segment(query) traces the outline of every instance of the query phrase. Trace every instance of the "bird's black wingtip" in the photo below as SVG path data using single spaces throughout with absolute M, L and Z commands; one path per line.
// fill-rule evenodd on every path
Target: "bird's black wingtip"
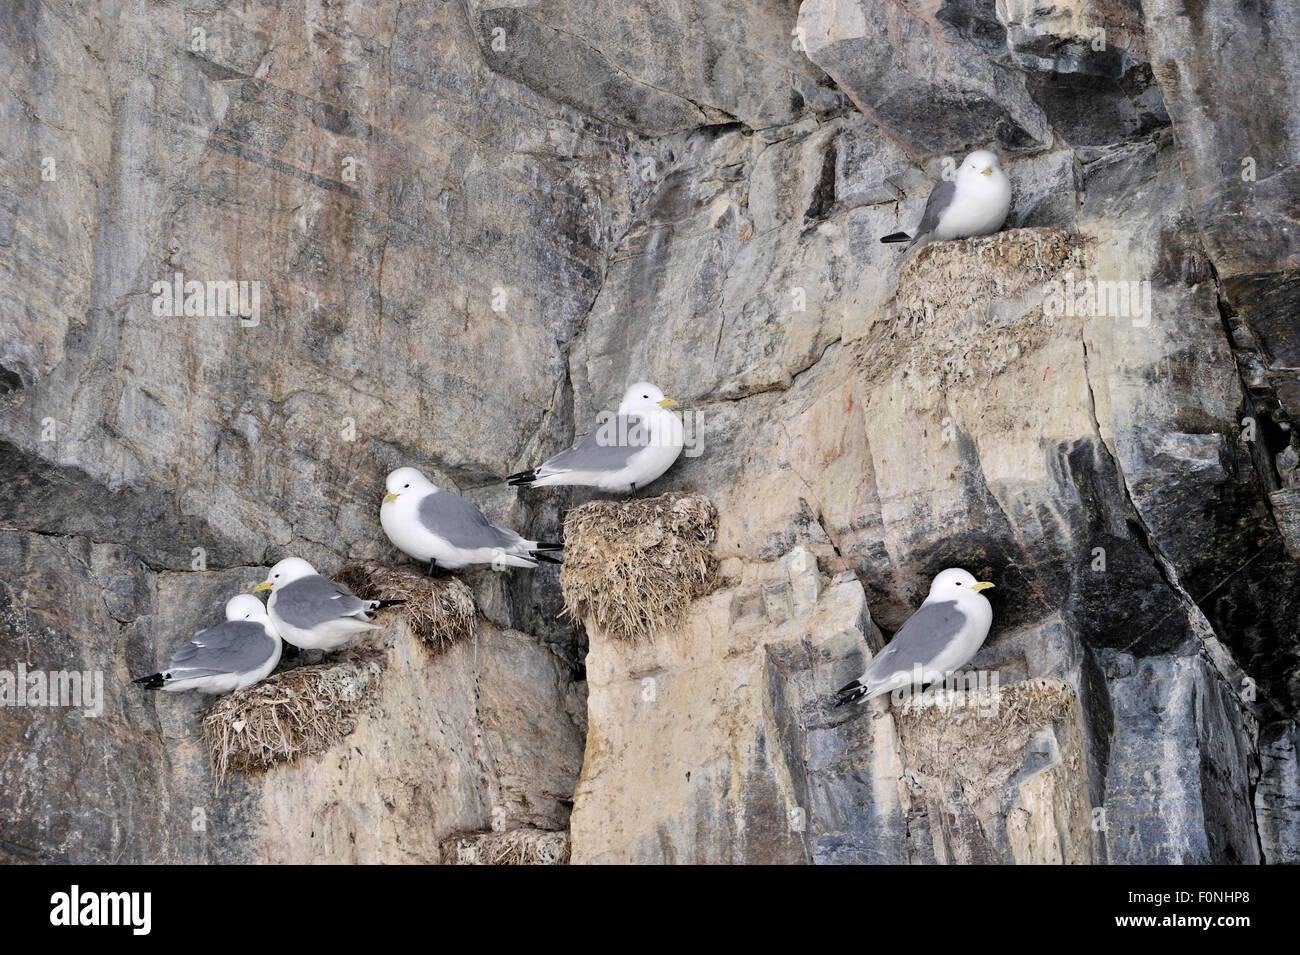
M 531 486 L 536 478 L 536 469 L 534 468 L 507 476 L 506 483 L 510 486 Z
M 373 606 L 372 609 L 380 609 L 388 607 L 404 605 L 407 601 L 404 599 L 389 599 L 385 600 L 378 600 L 372 601 Z
M 164 684 L 164 676 L 159 672 L 132 680 L 134 684 L 140 685 L 145 689 L 154 690 L 161 689 Z
M 861 699 L 866 694 L 867 689 L 859 680 L 855 680 L 838 690 L 836 694 L 835 707 L 843 706 Z
M 911 241 L 911 236 L 904 232 L 896 232 L 883 237 L 879 240 L 883 243 L 899 243 Z
M 562 560 L 550 553 L 539 550 L 531 550 L 530 555 L 534 560 L 556 564 L 563 564 Z

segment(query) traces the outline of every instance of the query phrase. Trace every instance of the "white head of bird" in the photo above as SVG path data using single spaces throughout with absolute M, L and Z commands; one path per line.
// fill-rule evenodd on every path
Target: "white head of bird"
M 267 590 L 274 592 L 288 584 L 308 576 L 316 575 L 317 571 L 306 561 L 300 558 L 293 557 L 282 560 L 272 567 L 266 580 L 256 586 L 252 591 L 255 593 Z
M 998 157 L 993 152 L 986 150 L 977 150 L 967 155 L 958 170 L 957 178 L 968 184 L 974 184 L 1004 176 Z
M 665 409 L 677 406 L 677 401 L 666 397 L 661 389 L 649 382 L 639 382 L 630 386 L 625 393 L 617 410 L 620 415 L 658 408 Z
M 386 479 L 386 493 L 382 501 L 381 506 L 396 500 L 400 496 L 405 493 L 414 494 L 423 494 L 438 490 L 437 486 L 427 479 L 418 469 L 410 467 L 403 467 L 390 472 Z
M 225 608 L 225 615 L 227 621 L 248 620 L 260 620 L 268 617 L 265 605 L 261 600 L 251 594 L 238 594 L 227 601 Z
M 994 583 L 987 581 L 980 581 L 964 569 L 958 568 L 949 568 L 938 574 L 932 581 L 927 600 L 957 600 L 961 602 L 976 600 L 987 605 L 987 600 L 980 591 L 994 587 Z

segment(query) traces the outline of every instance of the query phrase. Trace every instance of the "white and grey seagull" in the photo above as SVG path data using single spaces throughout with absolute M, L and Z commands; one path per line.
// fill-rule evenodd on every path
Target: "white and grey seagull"
M 225 606 L 226 621 L 197 633 L 188 644 L 176 652 L 165 670 L 133 680 L 147 689 L 161 689 L 168 692 L 196 691 L 212 694 L 220 694 L 244 688 L 262 680 L 277 667 L 282 653 L 282 641 L 260 599 L 248 594 L 240 594 L 230 599 Z
M 966 156 L 953 179 L 943 179 L 935 185 L 930 193 L 919 225 L 914 234 L 899 232 L 882 237 L 884 243 L 907 242 L 909 251 L 931 242 L 992 234 L 1002 228 L 1009 212 L 1011 200 L 1011 185 L 995 154 L 986 150 L 978 150 Z
M 558 559 L 546 552 L 561 550 L 561 545 L 526 539 L 514 531 L 490 521 L 475 504 L 451 492 L 435 485 L 416 468 L 404 467 L 391 472 L 386 479 L 386 493 L 380 506 L 380 523 L 391 542 L 401 551 L 422 562 L 428 561 L 430 574 L 436 568 L 457 569 L 472 565 L 491 565 L 496 569 L 510 567 L 533 568 L 541 560 L 558 563 Z
M 363 600 L 355 596 L 344 586 L 321 575 L 305 560 L 291 556 L 272 566 L 267 578 L 254 588 L 254 592 L 270 590 L 267 608 L 271 620 L 285 641 L 303 650 L 320 650 L 327 653 L 347 645 L 360 633 L 380 627 L 371 618 L 371 611 L 405 602 L 400 600 Z
M 918 675 L 923 683 L 939 682 L 969 661 L 984 643 L 992 623 L 992 607 L 981 591 L 995 586 L 989 581 L 980 581 L 962 568 L 949 568 L 934 577 L 926 600 L 895 634 L 887 646 L 871 660 L 862 676 L 837 691 L 836 705 L 865 701 L 916 683 Z
M 668 470 L 681 454 L 684 444 L 684 430 L 680 416 L 669 410 L 678 404 L 650 382 L 638 382 L 627 389 L 615 415 L 593 429 L 572 447 L 553 456 L 537 467 L 508 476 L 507 481 L 511 486 L 537 487 L 558 485 L 589 486 L 608 492 L 632 493 L 652 482 Z

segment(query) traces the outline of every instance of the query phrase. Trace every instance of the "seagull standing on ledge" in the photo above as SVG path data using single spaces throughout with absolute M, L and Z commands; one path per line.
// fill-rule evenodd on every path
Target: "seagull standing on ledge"
M 437 567 L 456 569 L 471 565 L 491 565 L 498 570 L 510 567 L 533 568 L 541 560 L 557 564 L 561 561 L 547 552 L 561 550 L 561 545 L 528 540 L 515 532 L 490 521 L 475 504 L 451 492 L 437 487 L 416 468 L 404 467 L 388 474 L 380 511 L 381 526 L 390 540 L 400 550 L 419 561 L 428 561 L 430 574 Z
M 881 238 L 884 243 L 909 242 L 908 249 L 917 248 L 931 242 L 987 235 L 998 231 L 1006 221 L 1011 201 L 1011 185 L 995 154 L 985 149 L 969 153 L 951 180 L 944 179 L 935 185 L 928 198 L 921 221 L 913 236 L 901 231 Z
M 592 486 L 607 492 L 634 493 L 666 472 L 681 454 L 684 444 L 684 430 L 681 417 L 669 410 L 678 404 L 650 382 L 638 382 L 627 389 L 615 415 L 599 425 L 573 446 L 529 470 L 510 475 L 507 480 L 511 486 L 538 487 L 556 485 Z
M 980 581 L 963 569 L 949 568 L 935 577 L 924 602 L 896 633 L 887 646 L 871 660 L 863 675 L 838 691 L 836 705 L 865 701 L 914 683 L 918 666 L 924 683 L 938 682 L 970 660 L 987 639 L 992 619 L 992 607 L 980 591 L 993 587 L 992 582 Z

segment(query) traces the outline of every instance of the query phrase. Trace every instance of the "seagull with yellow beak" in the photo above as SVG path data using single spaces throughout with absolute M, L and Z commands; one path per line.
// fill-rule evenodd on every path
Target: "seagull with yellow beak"
M 266 579 L 253 588 L 253 592 L 271 591 L 266 609 L 280 636 L 287 642 L 303 650 L 319 650 L 326 653 L 348 645 L 360 632 L 379 628 L 380 624 L 373 622 L 371 615 L 374 610 L 403 603 L 403 600 L 364 600 L 355 596 L 344 586 L 318 573 L 311 564 L 301 558 L 291 557 L 280 561 L 271 568 Z
M 435 485 L 420 471 L 410 466 L 393 470 L 386 478 L 386 493 L 381 502 L 380 521 L 385 533 L 398 549 L 421 562 L 427 561 L 430 575 L 436 568 L 457 569 L 474 565 L 489 565 L 498 571 L 510 567 L 533 568 L 541 561 L 560 563 L 550 552 L 560 550 L 562 545 L 525 539 L 519 534 L 488 519 L 476 505 L 455 493 Z
M 981 591 L 994 587 L 992 582 L 980 581 L 962 568 L 949 568 L 934 577 L 927 597 L 920 607 L 903 625 L 884 649 L 873 658 L 862 676 L 838 690 L 836 704 L 865 701 L 905 687 L 939 682 L 973 658 L 988 636 L 992 620 L 992 607 Z
M 537 487 L 558 485 L 591 486 L 607 492 L 632 493 L 654 481 L 669 469 L 681 454 L 684 444 L 684 431 L 681 417 L 670 409 L 678 404 L 650 382 L 638 382 L 627 389 L 615 415 L 600 424 L 573 446 L 529 470 L 510 475 L 507 480 L 511 486 Z
M 914 235 L 898 232 L 881 238 L 884 243 L 908 242 L 908 249 L 918 248 L 932 241 L 940 241 L 992 234 L 1001 229 L 1009 213 L 1012 195 L 1010 182 L 994 153 L 986 150 L 979 150 L 968 154 L 951 179 L 943 179 L 934 186 L 929 196 L 919 225 Z

